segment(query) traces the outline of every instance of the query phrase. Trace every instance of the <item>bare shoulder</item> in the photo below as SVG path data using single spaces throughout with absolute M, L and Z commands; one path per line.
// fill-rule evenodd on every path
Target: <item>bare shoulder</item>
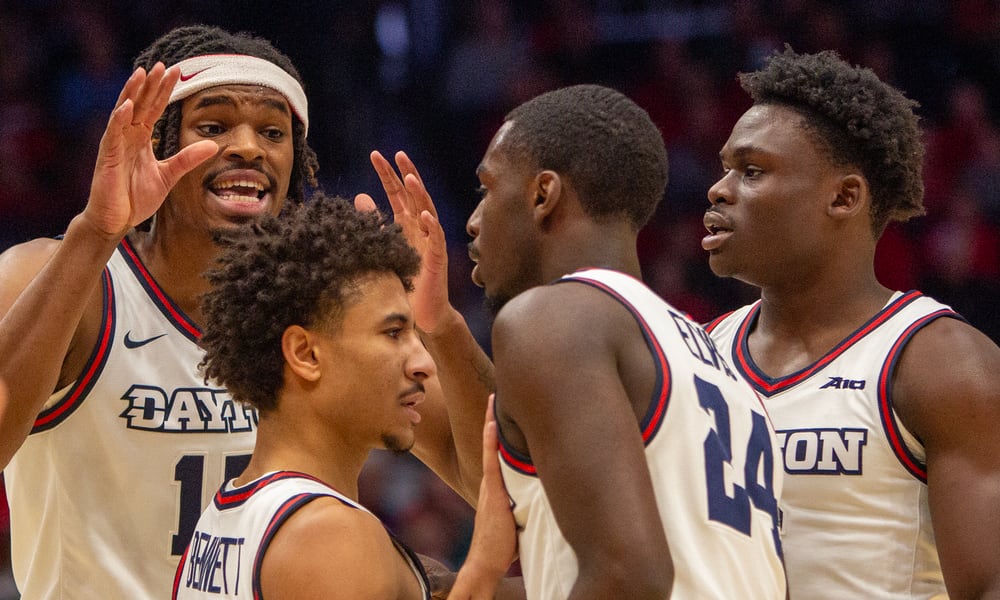
M 60 246 L 61 241 L 54 239 L 35 239 L 9 248 L 0 255 L 0 314 L 5 314 L 14 300 L 40 271 Z
M 648 373 L 652 373 L 652 365 L 641 330 L 630 312 L 608 294 L 584 283 L 568 282 L 531 289 L 512 300 L 501 310 L 494 323 L 492 336 L 497 386 L 496 414 L 500 432 L 507 446 L 528 453 L 535 459 L 542 459 L 541 445 L 557 441 L 551 434 L 560 424 L 573 420 L 587 403 L 593 403 L 594 414 L 607 415 L 609 405 L 620 411 L 621 422 L 633 428 L 635 424 L 631 399 L 623 386 L 622 370 L 636 369 L 629 357 L 650 361 Z M 557 439 L 566 441 L 573 435 L 580 436 L 566 446 L 575 448 L 600 436 L 614 436 L 618 433 L 600 433 L 608 419 L 600 419 L 589 428 L 578 426 L 571 432 L 563 430 Z M 635 377 L 631 385 L 649 388 L 645 378 Z M 649 394 L 635 394 L 646 402 Z
M 568 282 L 555 285 L 541 286 L 525 291 L 507 303 L 496 317 L 493 330 L 495 344 L 503 345 L 508 338 L 515 340 L 518 348 L 542 347 L 552 350 L 579 350 L 581 341 L 591 342 L 616 336 L 622 332 L 621 325 L 631 321 L 629 313 L 609 295 L 591 286 L 577 282 Z
M 40 238 L 11 247 L 0 255 L 0 318 L 5 316 L 52 259 L 65 242 L 57 239 Z M 56 387 L 63 387 L 78 377 L 87 361 L 99 336 L 102 315 L 101 306 L 102 298 L 96 285 L 88 297 L 74 295 L 77 301 L 86 302 L 66 355 L 62 358 L 62 366 Z M 43 289 L 32 297 L 30 302 L 47 304 L 52 294 L 61 288 L 50 280 Z M 32 309 L 32 313 L 37 315 L 40 311 Z M 100 276 L 95 276 L 95 284 Z
M 989 337 L 962 320 L 949 318 L 939 318 L 918 331 L 905 347 L 893 376 L 893 404 L 906 426 L 926 444 L 946 435 L 966 435 L 980 431 L 993 435 L 1000 424 L 1000 396 L 996 393 L 1000 386 L 1000 348 Z
M 266 551 L 261 569 L 261 585 L 267 598 L 402 598 L 400 587 L 404 580 L 401 571 L 405 566 L 382 524 L 370 513 L 345 504 L 332 497 L 320 497 L 301 507 L 282 524 Z
M 495 319 L 492 334 L 494 360 L 497 374 L 498 398 L 498 414 L 504 415 L 512 403 L 527 402 L 533 410 L 554 408 L 556 404 L 536 402 L 537 394 L 566 390 L 573 381 L 582 381 L 578 374 L 585 373 L 590 377 L 604 376 L 617 378 L 618 355 L 629 340 L 641 338 L 641 333 L 630 313 L 608 294 L 586 284 L 568 282 L 529 289 L 506 304 Z M 512 390 L 524 390 L 522 394 L 510 394 Z
M 37 238 L 32 240 L 11 246 L 0 255 L 0 264 L 6 265 L 10 261 L 18 262 L 36 260 L 40 259 L 44 261 L 60 246 L 62 240 L 55 238 Z

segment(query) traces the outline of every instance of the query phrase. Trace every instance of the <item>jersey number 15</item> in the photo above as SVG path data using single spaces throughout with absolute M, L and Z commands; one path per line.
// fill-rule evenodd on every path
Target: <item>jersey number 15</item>
M 175 465 L 174 478 L 180 483 L 179 502 L 179 521 L 176 534 L 171 537 L 171 555 L 181 556 L 191 540 L 202 511 L 202 499 L 205 486 L 210 485 L 215 486 L 207 493 L 214 493 L 220 483 L 214 476 L 207 482 L 205 476 L 205 455 L 186 455 L 181 457 Z M 246 468 L 250 459 L 250 454 L 226 455 L 222 482 L 239 476 Z

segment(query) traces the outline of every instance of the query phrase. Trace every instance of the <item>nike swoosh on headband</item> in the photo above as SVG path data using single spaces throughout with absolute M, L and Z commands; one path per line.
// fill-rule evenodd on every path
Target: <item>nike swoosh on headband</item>
M 293 112 L 304 125 L 306 133 L 308 132 L 308 105 L 306 96 L 300 83 L 289 73 L 277 65 L 267 60 L 251 56 L 234 54 L 213 54 L 192 57 L 182 60 L 174 65 L 180 68 L 181 75 L 171 94 L 169 102 L 176 102 L 208 88 L 223 85 L 255 85 L 270 88 L 282 94 L 288 102 Z
M 181 74 L 178 81 L 184 82 L 188 81 L 201 73 L 205 72 L 208 69 L 200 69 L 202 70 L 195 71 L 188 74 Z

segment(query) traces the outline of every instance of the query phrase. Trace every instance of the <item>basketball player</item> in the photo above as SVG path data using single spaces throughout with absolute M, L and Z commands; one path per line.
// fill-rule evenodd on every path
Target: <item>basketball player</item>
M 867 69 L 850 66 L 833 53 L 798 54 L 787 48 L 759 71 L 739 77 L 755 104 L 738 120 L 720 153 L 724 176 L 709 190 L 703 244 L 716 275 L 736 278 L 761 288 L 761 299 L 713 322 L 708 328 L 725 358 L 756 387 L 775 423 L 783 451 L 786 486 L 782 500 L 785 557 L 791 598 L 1000 598 L 1000 396 L 1000 349 L 946 306 L 915 291 L 893 291 L 878 283 L 873 266 L 876 244 L 887 223 L 922 214 L 922 144 L 913 102 Z
M 221 488 L 200 519 L 179 568 L 174 588 L 175 598 L 216 598 L 221 590 L 231 598 L 288 597 L 357 598 L 430 598 L 428 585 L 418 560 L 388 534 L 376 518 L 358 503 L 358 476 L 372 448 L 405 452 L 413 446 L 426 382 L 436 369 L 417 332 L 407 296 L 420 259 L 396 226 L 386 226 L 376 213 L 356 211 L 345 199 L 317 199 L 230 237 L 217 269 L 208 275 L 214 287 L 204 298 L 205 329 L 202 339 L 206 375 L 228 389 L 235 400 L 253 406 L 259 416 L 257 443 L 247 470 Z
M 11 508 L 13 569 L 19 590 L 24 598 L 153 598 L 166 596 L 199 514 L 223 480 L 243 472 L 254 444 L 257 416 L 251 408 L 234 403 L 227 391 L 205 381 L 196 368 L 204 353 L 197 346 L 204 320 L 197 300 L 209 287 L 202 274 L 218 255 L 212 232 L 278 213 L 287 200 L 303 201 L 307 184 L 315 184 L 316 156 L 305 141 L 309 123 L 306 97 L 294 65 L 266 40 L 198 25 L 169 31 L 140 55 L 111 116 L 101 144 L 87 208 L 71 222 L 62 240 L 35 240 L 10 249 L 0 259 L 0 377 L 7 381 L 10 402 L 0 408 L 0 464 L 4 464 Z M 470 436 L 452 438 L 438 387 L 431 381 L 423 428 L 427 451 L 418 455 L 473 502 L 481 471 L 481 411 Z M 469 461 L 454 452 L 469 446 Z M 470 477 L 460 475 L 467 464 L 473 466 Z
M 488 302 L 498 311 L 492 331 L 497 387 L 495 408 L 504 478 L 519 530 L 518 550 L 529 598 L 785 598 L 785 584 L 778 533 L 777 501 L 782 483 L 776 438 L 757 397 L 719 354 L 704 331 L 642 284 L 636 245 L 637 234 L 664 195 L 668 161 L 660 134 L 643 110 L 617 91 L 583 84 L 546 93 L 514 109 L 494 137 L 477 169 L 483 197 L 468 222 L 474 282 L 484 287 Z

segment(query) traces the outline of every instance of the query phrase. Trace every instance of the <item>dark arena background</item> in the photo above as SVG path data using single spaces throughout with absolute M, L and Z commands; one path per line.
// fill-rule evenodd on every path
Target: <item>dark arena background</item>
M 58 235 L 86 202 L 98 141 L 135 54 L 174 25 L 204 23 L 261 34 L 290 56 L 305 80 L 311 113 L 310 142 L 319 155 L 321 184 L 329 192 L 350 196 L 365 190 L 387 205 L 367 158 L 370 151 L 406 150 L 419 168 L 441 213 L 451 252 L 451 298 L 484 345 L 490 328 L 479 290 L 470 284 L 464 222 L 478 201 L 474 168 L 506 111 L 542 91 L 588 81 L 616 87 L 646 108 L 661 129 L 669 151 L 670 181 L 664 202 L 640 239 L 645 277 L 663 297 L 703 322 L 752 298 L 753 289 L 712 276 L 700 244 L 707 190 L 721 172 L 717 153 L 749 101 L 737 84 L 736 73 L 756 69 L 765 57 L 788 42 L 799 53 L 833 49 L 852 62 L 866 66 L 917 100 L 927 142 L 925 216 L 889 229 L 880 244 L 876 269 L 883 284 L 900 290 L 919 289 L 951 305 L 996 341 L 1000 336 L 1000 145 L 1000 5 L 990 0 L 695 1 L 611 0 L 437 0 L 301 1 L 187 0 L 174 1 L 0 0 L 0 250 L 34 237 Z M 417 551 L 459 566 L 471 532 L 471 509 L 415 460 L 377 453 L 363 475 L 362 500 Z M 0 600 L 17 597 L 4 566 Z M 2 514 L 0 557 L 8 564 L 6 513 Z

